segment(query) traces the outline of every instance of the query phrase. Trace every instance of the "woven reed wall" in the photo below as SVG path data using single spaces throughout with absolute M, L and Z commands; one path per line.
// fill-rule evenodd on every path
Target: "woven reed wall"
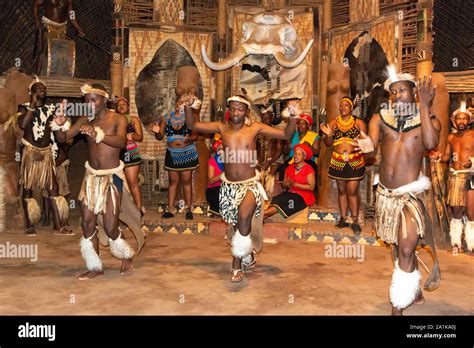
M 230 5 L 249 6 L 257 6 L 261 5 L 262 1 L 263 0 L 229 0 L 228 3 Z
M 166 40 L 171 39 L 175 41 L 187 50 L 196 65 L 200 75 L 203 89 L 203 103 L 201 111 L 201 119 L 208 122 L 210 118 L 210 107 L 212 91 L 212 72 L 202 61 L 200 49 L 202 44 L 206 47 L 207 54 L 210 56 L 212 51 L 212 34 L 206 33 L 191 33 L 187 32 L 167 33 L 156 30 L 134 29 L 130 29 L 129 34 L 129 76 L 128 76 L 130 88 L 130 110 L 131 114 L 137 114 L 137 107 L 135 102 L 136 96 L 136 86 L 137 78 L 140 72 L 145 66 L 151 62 L 155 53 L 162 45 Z M 166 147 L 166 140 L 157 141 L 151 133 L 144 131 L 144 139 L 140 146 L 142 157 L 146 159 L 158 159 L 160 166 L 160 184 L 166 186 L 167 179 L 162 176 L 167 174 L 163 169 L 164 158 Z M 171 91 L 176 85 L 176 79 L 171 78 L 168 82 Z M 167 110 L 164 112 L 169 112 L 172 110 Z
M 353 23 L 371 20 L 379 16 L 379 0 L 350 0 L 349 8 L 350 18 L 350 22 Z
M 402 35 L 402 62 L 401 71 L 408 73 L 415 74 L 416 76 L 416 66 L 417 60 L 416 56 L 417 34 L 417 15 L 418 17 L 417 1 L 415 0 L 402 1 L 398 0 L 380 0 L 380 14 L 383 15 L 396 13 L 398 11 L 403 11 L 403 26 L 401 31 Z
M 204 27 L 217 28 L 217 22 L 218 16 L 217 11 L 218 5 L 216 0 L 193 0 L 187 2 L 186 17 L 186 24 L 194 26 Z
M 323 1 L 324 0 L 287 0 L 288 6 L 306 6 L 310 7 L 320 5 L 322 5 Z
M 446 85 L 448 92 L 453 93 L 474 93 L 474 69 L 469 71 L 445 72 L 444 74 L 446 81 Z
M 332 27 L 335 28 L 342 27 L 348 24 L 349 24 L 350 20 L 349 10 L 350 2 L 349 0 L 333 0 L 332 3 Z
M 124 2 L 122 11 L 124 15 L 126 23 L 143 23 L 152 22 L 154 19 L 154 0 L 125 0 Z
M 0 50 L 0 72 L 4 72 L 15 65 L 16 59 L 20 59 L 20 70 L 32 74 L 34 65 L 33 54 L 35 36 L 34 23 L 32 12 L 32 1 L 24 1 L 0 0 Z M 113 0 L 83 0 L 74 2 L 77 20 L 90 40 L 110 51 L 112 35 L 111 26 L 112 26 L 111 13 L 113 9 Z M 72 25 L 68 24 L 68 36 L 73 38 L 76 44 L 76 61 L 75 78 L 89 78 L 103 80 L 110 80 L 109 56 L 84 40 L 79 38 Z
M 310 12 L 306 13 L 295 13 L 294 15 L 293 24 L 297 32 L 297 36 L 302 46 L 304 48 L 313 37 L 313 13 Z M 307 64 L 307 83 L 305 93 L 308 97 L 303 99 L 300 105 L 301 111 L 312 114 L 312 104 L 313 86 L 312 82 L 313 74 L 312 64 L 313 58 L 310 51 L 302 64 Z M 233 17 L 233 23 L 231 24 L 234 29 L 232 32 L 232 46 L 234 50 L 238 45 L 242 36 L 242 26 L 244 22 L 252 17 L 251 13 L 234 11 L 234 16 L 228 16 L 231 18 Z M 240 80 L 240 76 L 242 67 L 238 65 L 233 67 L 232 68 L 232 91 L 238 90 Z M 243 11 L 245 8 L 239 8 L 239 11 Z M 248 12 L 252 11 L 251 7 Z M 309 31 L 308 28 L 312 28 Z
M 436 35 L 434 36 L 433 51 L 434 55 L 433 59 L 434 67 L 434 71 L 453 71 L 474 70 L 474 18 L 473 14 L 474 4 L 473 0 L 466 1 L 464 0 L 436 0 L 434 3 L 434 9 L 433 30 Z

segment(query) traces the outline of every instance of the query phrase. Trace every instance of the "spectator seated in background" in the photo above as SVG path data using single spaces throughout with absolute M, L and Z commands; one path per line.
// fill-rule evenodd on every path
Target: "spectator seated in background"
M 273 198 L 269 206 L 264 212 L 264 220 L 278 212 L 286 218 L 298 212 L 315 203 L 316 199 L 314 194 L 315 182 L 315 172 L 311 165 L 305 162 L 313 156 L 313 151 L 307 144 L 297 144 L 294 149 L 294 162 L 286 169 L 283 183 L 283 187 L 288 190 Z

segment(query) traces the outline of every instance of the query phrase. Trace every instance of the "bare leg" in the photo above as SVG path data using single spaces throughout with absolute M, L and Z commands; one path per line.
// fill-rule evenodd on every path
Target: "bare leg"
M 466 195 L 466 213 L 468 220 L 465 227 L 465 238 L 467 246 L 469 252 L 474 252 L 474 190 L 467 190 Z
M 417 266 L 417 262 L 415 253 L 419 238 L 417 233 L 416 226 L 412 221 L 412 217 L 410 213 L 405 210 L 407 234 L 407 238 L 403 238 L 402 230 L 399 230 L 398 237 L 398 264 L 399 268 L 405 275 L 408 273 L 412 275 L 418 274 Z M 402 315 L 404 309 L 405 309 L 413 303 L 420 303 L 424 302 L 421 290 L 418 283 L 418 289 L 413 302 L 404 308 L 400 308 L 392 307 L 392 315 Z M 411 284 L 411 287 L 406 287 L 406 284 L 401 284 L 402 288 L 404 285 L 405 287 L 398 290 L 402 292 L 410 292 L 416 284 L 415 285 Z
M 460 206 L 451 206 L 452 216 L 452 218 L 457 219 L 462 219 L 464 211 L 464 207 Z M 468 208 L 468 205 L 467 206 Z
M 346 227 L 349 225 L 345 224 L 346 218 L 347 218 L 348 204 L 347 185 L 346 181 L 342 180 L 336 180 L 338 191 L 338 202 L 339 210 L 341 215 L 341 219 L 337 225 L 335 226 L 342 227 Z
M 361 230 L 358 219 L 359 207 L 359 195 L 358 190 L 360 181 L 353 180 L 355 181 L 347 181 L 347 188 L 349 204 L 353 221 L 351 227 L 356 235 L 360 234 Z
M 121 274 L 127 274 L 132 272 L 133 268 L 132 254 L 130 246 L 121 238 L 120 233 L 118 229 L 120 208 L 121 196 L 116 196 L 116 203 L 115 212 L 112 200 L 110 192 L 109 191 L 107 201 L 106 212 L 103 216 L 104 229 L 106 233 L 109 238 L 110 249 L 113 255 L 118 258 L 122 260 L 121 270 Z M 120 247 L 114 249 L 114 245 L 119 243 Z M 126 247 L 127 251 L 123 252 Z
M 184 171 L 180 173 L 180 182 L 183 188 L 184 193 L 185 203 L 187 207 L 186 215 L 186 219 L 191 220 L 193 219 L 192 208 L 191 210 L 192 204 L 192 171 Z
M 137 165 L 136 166 L 126 167 L 124 170 L 126 179 L 132 195 L 133 199 L 139 210 L 143 209 L 142 208 L 142 198 L 140 188 L 138 184 L 138 176 L 140 168 L 140 167 L 141 166 Z
M 50 201 L 48 197 L 43 197 L 43 205 L 41 221 L 42 226 L 49 226 L 50 222 Z
M 168 195 L 168 208 L 173 211 L 174 211 L 174 206 L 176 199 L 179 182 L 180 176 L 179 177 L 179 172 L 175 171 L 168 171 L 169 180 Z
M 233 239 L 231 242 L 234 248 L 235 239 L 237 238 L 248 237 L 251 231 L 251 226 L 252 218 L 254 214 L 256 209 L 256 205 L 255 198 L 252 192 L 248 191 L 245 196 L 240 205 L 238 209 L 238 221 L 236 227 L 238 231 L 235 232 Z M 234 271 L 238 270 L 242 270 L 241 260 L 244 255 L 238 256 L 233 254 L 232 268 Z M 243 270 L 242 272 L 242 277 L 237 277 L 238 281 L 243 278 Z M 234 281 L 234 273 L 233 271 L 231 280 Z M 250 253 L 251 249 L 247 252 Z
M 180 172 L 180 182 L 183 188 L 184 194 L 185 203 L 187 207 L 191 207 L 192 205 L 192 171 L 184 171 Z
M 474 221 L 474 190 L 467 190 L 466 195 L 466 214 L 469 221 Z
M 99 255 L 99 239 L 96 233 L 97 216 L 92 213 L 87 207 L 84 203 L 81 204 L 82 216 L 82 223 L 83 235 L 84 239 L 90 239 L 90 240 L 97 255 Z M 94 278 L 98 276 L 103 275 L 103 270 L 90 270 L 78 276 L 78 280 L 85 280 Z
M 32 190 L 29 190 L 23 189 L 22 200 L 23 209 L 25 221 L 26 229 L 27 234 L 35 235 L 35 230 L 34 225 L 30 218 L 28 214 L 28 205 L 26 200 L 24 199 L 28 199 L 32 198 Z

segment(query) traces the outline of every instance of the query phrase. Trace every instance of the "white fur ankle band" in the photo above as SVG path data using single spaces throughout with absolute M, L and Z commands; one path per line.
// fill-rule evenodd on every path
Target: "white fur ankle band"
M 103 266 L 99 256 L 94 248 L 93 244 L 91 240 L 93 236 L 88 239 L 82 237 L 80 241 L 81 254 L 86 264 L 86 268 L 90 271 L 99 271 L 99 272 L 103 270 Z
M 237 229 L 232 239 L 231 245 L 232 245 L 231 251 L 232 255 L 238 258 L 242 258 L 250 253 L 252 249 L 252 243 L 251 239 L 249 235 L 243 237 Z
M 111 240 L 113 239 L 109 238 L 109 242 L 110 250 L 113 256 L 117 258 L 122 260 L 125 259 L 130 259 L 135 255 L 134 251 L 128 243 L 123 239 L 119 236 L 116 240 Z
M 420 287 L 421 273 L 416 269 L 410 273 L 405 272 L 399 268 L 398 259 L 395 263 L 395 268 L 392 275 L 392 280 L 389 293 L 390 293 L 390 300 L 394 308 L 403 309 L 407 308 L 411 304 L 412 304 L 416 297 L 418 292 L 421 291 Z

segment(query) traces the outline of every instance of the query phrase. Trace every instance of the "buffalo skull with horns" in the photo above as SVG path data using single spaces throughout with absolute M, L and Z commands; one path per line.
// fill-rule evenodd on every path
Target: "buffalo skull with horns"
M 296 58 L 295 56 L 298 50 L 297 35 L 295 28 L 289 19 L 276 14 L 266 13 L 256 15 L 249 21 L 244 22 L 242 28 L 242 38 L 238 49 L 227 58 L 221 62 L 216 63 L 211 61 L 207 55 L 204 46 L 202 46 L 202 56 L 206 65 L 213 70 L 221 71 L 229 68 L 237 64 L 248 55 L 273 55 L 276 60 L 282 67 L 290 69 L 299 65 L 305 58 L 313 43 L 311 39 L 304 50 Z

